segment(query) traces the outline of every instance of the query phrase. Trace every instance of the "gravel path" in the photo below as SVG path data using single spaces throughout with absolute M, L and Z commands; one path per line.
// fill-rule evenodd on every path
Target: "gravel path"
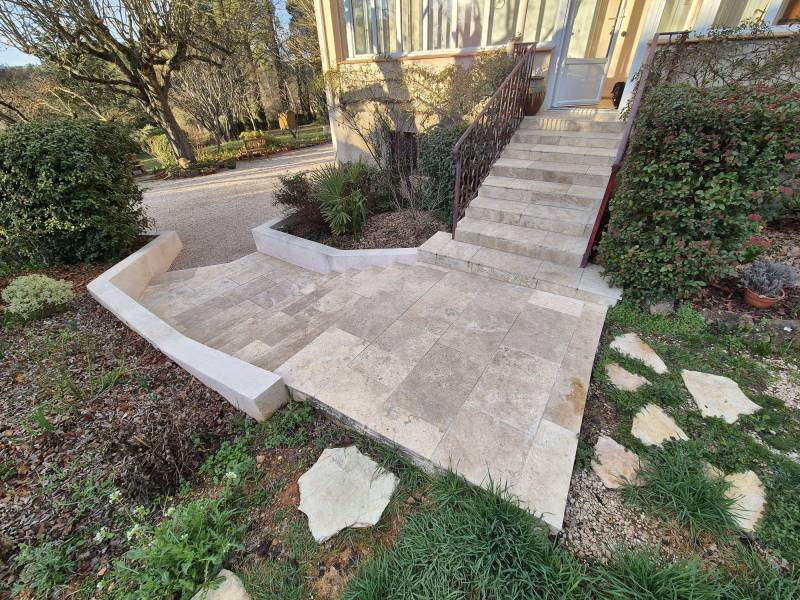
M 299 150 L 260 160 L 239 162 L 235 170 L 227 170 L 208 176 L 186 179 L 143 182 L 145 204 L 149 215 L 154 221 L 154 230 L 177 230 L 185 247 L 171 267 L 175 270 L 228 262 L 255 251 L 255 247 L 251 233 L 252 228 L 280 214 L 280 209 L 272 204 L 272 197 L 279 176 L 316 167 L 335 158 L 332 145 L 328 144 Z

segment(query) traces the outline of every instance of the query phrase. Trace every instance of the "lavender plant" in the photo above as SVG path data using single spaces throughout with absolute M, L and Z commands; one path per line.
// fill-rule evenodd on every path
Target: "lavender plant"
M 797 269 L 783 263 L 767 261 L 756 261 L 745 268 L 741 273 L 740 278 L 745 287 L 764 297 L 774 298 L 779 296 L 783 288 L 796 286 L 800 280 L 800 274 Z

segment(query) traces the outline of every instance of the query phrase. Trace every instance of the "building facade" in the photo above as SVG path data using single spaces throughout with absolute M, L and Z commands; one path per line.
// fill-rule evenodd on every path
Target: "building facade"
M 800 0 L 314 0 L 324 70 L 358 64 L 380 64 L 411 61 L 428 66 L 455 62 L 466 66 L 481 51 L 504 48 L 512 40 L 537 43 L 536 69 L 546 80 L 545 109 L 576 107 L 613 108 L 612 91 L 625 85 L 619 106 L 624 107 L 633 86 L 632 81 L 645 55 L 648 42 L 655 33 L 691 30 L 701 33 L 712 27 L 734 27 L 749 21 L 763 21 L 779 30 L 800 23 Z M 344 160 L 352 158 L 353 150 L 347 134 L 332 114 L 332 129 L 338 155 Z

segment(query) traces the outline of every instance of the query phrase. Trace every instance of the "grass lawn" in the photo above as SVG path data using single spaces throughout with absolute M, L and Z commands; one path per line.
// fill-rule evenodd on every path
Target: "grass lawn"
M 296 137 L 286 130 L 271 130 L 266 132 L 269 139 L 274 141 L 271 152 L 291 150 L 329 142 L 330 134 L 323 133 L 323 126 L 313 123 L 298 127 Z M 242 152 L 244 145 L 243 140 L 236 139 L 222 143 L 219 147 L 212 145 L 206 146 L 197 150 L 198 159 L 207 160 L 224 160 L 230 158 L 234 158 Z M 146 153 L 141 153 L 139 157 L 139 162 L 147 172 L 153 172 L 162 168 L 161 164 L 154 158 Z
M 0 592 L 26 598 L 189 598 L 224 567 L 238 574 L 254 600 L 349 599 L 499 600 L 512 598 L 613 599 L 788 599 L 800 597 L 800 579 L 792 567 L 800 557 L 800 466 L 796 461 L 800 428 L 797 411 L 771 392 L 770 382 L 777 364 L 796 368 L 796 355 L 762 357 L 737 336 L 713 332 L 695 312 L 684 307 L 671 317 L 655 317 L 623 304 L 611 310 L 597 360 L 577 473 L 586 472 L 595 438 L 602 430 L 647 459 L 643 487 L 610 491 L 633 510 L 647 513 L 663 538 L 680 542 L 668 553 L 657 543 L 615 548 L 607 560 L 588 560 L 573 553 L 564 538 L 553 538 L 496 483 L 490 490 L 475 488 L 452 473 L 431 476 L 410 465 L 393 450 L 335 424 L 304 403 L 291 402 L 263 424 L 246 417 L 134 335 L 89 298 L 82 286 L 105 265 L 64 268 L 54 274 L 76 281 L 78 295 L 64 313 L 25 324 L 7 324 L 0 334 L 3 386 L 0 397 L 3 420 L 0 473 L 5 489 L 0 509 L 3 558 Z M 380 522 L 375 527 L 345 530 L 322 545 L 315 544 L 299 505 L 298 479 L 327 448 L 354 445 L 400 477 L 400 484 Z M 679 378 L 684 366 L 733 377 L 763 410 L 734 424 L 700 418 Z M 723 485 L 707 479 L 705 461 L 728 473 L 752 468 L 767 488 L 767 508 L 754 536 L 741 536 L 731 519 Z M 692 441 L 666 444 L 662 450 L 644 447 L 629 434 L 632 415 L 647 402 L 657 403 L 674 417 Z M 614 335 L 635 330 L 663 356 L 671 371 L 661 376 L 607 348 Z M 636 393 L 614 391 L 606 381 L 604 366 L 612 359 L 653 382 Z

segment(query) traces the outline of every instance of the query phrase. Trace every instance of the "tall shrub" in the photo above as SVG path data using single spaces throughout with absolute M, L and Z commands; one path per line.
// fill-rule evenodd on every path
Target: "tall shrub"
M 419 173 L 424 178 L 420 186 L 425 199 L 426 208 L 443 212 L 448 221 L 452 214 L 452 203 L 455 178 L 455 161 L 453 155 L 453 149 L 456 143 L 468 126 L 462 121 L 448 125 L 444 124 L 436 125 L 419 136 L 419 150 L 418 167 Z
M 64 119 L 32 122 L 15 125 L 0 132 L 0 262 L 16 267 L 34 264 L 86 261 L 115 257 L 124 252 L 147 226 L 141 192 L 133 178 L 129 155 L 138 149 L 122 129 L 114 124 L 82 119 Z
M 800 165 L 800 90 L 787 86 L 722 87 L 700 89 L 686 85 L 664 84 L 649 90 L 641 107 L 627 159 L 620 173 L 616 192 L 610 206 L 610 222 L 599 248 L 600 258 L 614 284 L 623 286 L 631 297 L 652 299 L 689 297 L 710 281 L 731 273 L 734 265 L 745 258 L 762 222 L 795 207 Z

